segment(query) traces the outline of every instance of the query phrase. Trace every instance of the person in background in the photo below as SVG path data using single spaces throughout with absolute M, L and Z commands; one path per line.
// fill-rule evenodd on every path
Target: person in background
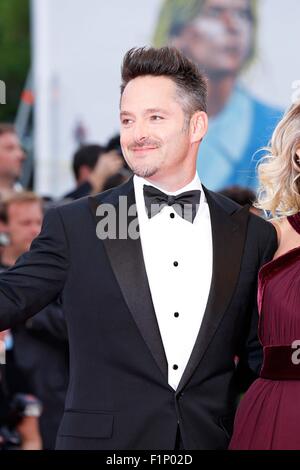
M 75 200 L 93 193 L 95 193 L 103 191 L 107 180 L 118 172 L 123 165 L 123 159 L 114 149 L 107 151 L 106 148 L 97 144 L 90 144 L 80 147 L 75 153 L 73 159 L 73 170 L 77 185 L 75 189 L 66 194 L 63 198 L 65 200 Z
M 18 185 L 18 181 L 21 175 L 22 169 L 22 165 L 25 159 L 25 154 L 22 148 L 18 137 L 12 124 L 0 123 L 0 197 L 14 189 L 21 189 Z
M 127 181 L 132 174 L 132 172 L 123 156 L 121 147 L 120 138 L 120 134 L 116 134 L 109 140 L 106 146 L 106 152 L 118 155 L 122 158 L 123 162 L 123 166 L 118 170 L 118 172 L 108 178 L 105 184 L 104 189 L 105 190 L 113 188 Z
M 9 331 L 0 332 L 0 450 L 39 450 L 43 447 L 39 427 L 39 417 L 41 413 L 41 405 L 39 400 L 28 393 L 28 383 L 27 378 L 22 371 L 17 366 L 12 355 L 10 350 L 6 348 L 6 343 L 8 343 L 10 334 Z
M 10 345 L 7 357 L 7 367 L 13 366 L 17 371 L 12 378 L 18 374 L 26 377 L 26 392 L 30 392 L 41 401 L 43 409 L 39 421 L 39 427 L 43 449 L 54 449 L 57 430 L 63 411 L 68 378 L 68 344 L 66 327 L 62 311 L 61 302 L 57 300 L 46 307 L 34 318 L 15 327 L 7 333 Z M 0 270 L 4 271 L 15 264 L 18 258 L 29 250 L 32 241 L 39 234 L 43 219 L 43 209 L 42 200 L 32 192 L 19 192 L 8 195 L 0 202 L 0 224 L 2 232 L 6 234 L 7 244 L 3 249 Z M 18 392 L 24 392 L 19 381 L 12 387 Z
M 43 218 L 42 203 L 38 196 L 30 192 L 12 192 L 4 197 L 0 203 L 0 214 L 1 232 L 6 234 L 7 240 L 7 244 L 3 250 L 1 260 L 0 268 L 4 269 L 12 266 L 23 253 L 29 250 L 32 240 L 39 234 Z
M 208 111 L 210 126 L 201 146 L 201 150 L 207 157 L 204 161 L 199 157 L 197 167 L 203 183 L 213 190 L 218 191 L 222 188 L 235 185 L 257 189 L 257 182 L 255 170 L 258 158 L 256 151 L 268 143 L 275 126 L 282 115 L 282 111 L 256 98 L 240 83 L 239 76 L 256 56 L 257 25 L 257 0 L 164 0 L 153 43 L 160 46 L 167 43 L 178 48 L 191 58 L 208 77 Z
M 264 351 L 264 359 L 259 378 L 250 387 L 240 402 L 235 421 L 233 436 L 230 445 L 230 450 L 300 450 L 300 356 L 299 352 L 300 340 L 300 172 L 300 101 L 289 109 L 274 131 L 268 155 L 262 161 L 258 168 L 260 185 L 257 207 L 270 212 L 273 217 L 271 221 L 277 230 L 278 240 L 278 247 L 273 259 L 262 267 L 259 272 L 259 285 L 258 298 L 260 317 L 258 334 Z

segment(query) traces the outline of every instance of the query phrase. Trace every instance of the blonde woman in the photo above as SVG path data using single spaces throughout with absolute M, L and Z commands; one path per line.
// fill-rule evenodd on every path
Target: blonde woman
M 259 329 L 259 336 L 264 349 L 264 360 L 259 379 L 254 382 L 243 398 L 238 409 L 230 449 L 269 449 L 300 449 L 300 294 L 300 101 L 291 107 L 276 128 L 272 137 L 270 153 L 262 162 L 259 168 L 260 189 L 257 207 L 270 211 L 278 234 L 278 248 L 273 259 L 262 267 L 259 273 L 259 284 L 258 301 L 260 314 Z

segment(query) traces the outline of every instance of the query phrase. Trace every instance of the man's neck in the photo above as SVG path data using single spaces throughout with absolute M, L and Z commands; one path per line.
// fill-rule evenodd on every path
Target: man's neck
M 7 177 L 1 176 L 0 176 L 0 193 L 13 190 L 15 182 L 15 180 L 16 179 Z
M 186 175 L 174 175 L 173 178 L 171 174 L 165 177 L 160 177 L 155 175 L 149 178 L 143 178 L 151 184 L 153 184 L 163 191 L 171 192 L 175 192 L 180 190 L 189 184 L 195 178 L 196 170 Z
M 13 266 L 18 258 L 22 253 L 16 253 L 12 247 L 8 246 L 6 247 L 5 247 L 2 253 L 1 259 L 3 264 L 6 266 Z

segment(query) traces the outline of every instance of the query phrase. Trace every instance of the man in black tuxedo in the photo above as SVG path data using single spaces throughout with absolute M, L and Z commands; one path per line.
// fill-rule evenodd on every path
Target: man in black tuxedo
M 57 449 L 227 449 L 239 391 L 238 380 L 249 368 L 258 373 L 261 363 L 261 351 L 257 336 L 258 314 L 256 300 L 258 268 L 271 258 L 276 248 L 276 233 L 272 226 L 231 201 L 204 188 L 195 172 L 198 147 L 207 130 L 206 99 L 206 82 L 194 64 L 173 48 L 151 49 L 140 48 L 128 51 L 123 62 L 120 111 L 121 121 L 121 142 L 125 159 L 136 175 L 122 186 L 48 211 L 40 234 L 16 266 L 0 276 L 0 328 L 5 329 L 39 311 L 61 294 L 67 323 L 70 352 L 70 378 L 64 413 L 57 437 Z

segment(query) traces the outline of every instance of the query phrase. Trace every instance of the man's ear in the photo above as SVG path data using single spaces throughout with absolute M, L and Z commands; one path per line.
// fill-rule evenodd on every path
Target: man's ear
M 203 111 L 196 111 L 191 118 L 190 123 L 190 127 L 191 143 L 197 143 L 201 141 L 205 135 L 207 131 L 208 127 L 208 118 L 207 114 Z

